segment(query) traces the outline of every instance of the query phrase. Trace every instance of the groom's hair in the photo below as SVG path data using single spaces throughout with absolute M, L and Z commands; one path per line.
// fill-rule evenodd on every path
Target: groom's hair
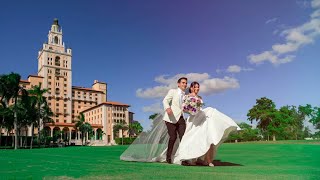
M 184 80 L 183 79 L 187 81 L 187 78 L 186 77 L 182 77 L 178 79 L 177 83 L 180 83 L 182 81 L 180 80 Z

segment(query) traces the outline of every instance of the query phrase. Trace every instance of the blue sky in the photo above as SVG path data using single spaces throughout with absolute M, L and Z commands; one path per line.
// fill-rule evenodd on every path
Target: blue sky
M 320 106 L 319 100 L 320 84 L 318 80 L 320 63 L 319 59 L 320 51 L 320 1 L 288 0 L 277 0 L 259 1 L 251 0 L 233 1 L 229 0 L 223 1 L 212 0 L 203 1 L 66 1 L 1 1 L 0 12 L 0 27 L 1 41 L 0 45 L 1 59 L 0 73 L 19 72 L 25 80 L 29 74 L 37 74 L 37 53 L 47 38 L 47 34 L 54 18 L 58 18 L 64 34 L 64 43 L 73 50 L 73 85 L 90 87 L 95 79 L 106 82 L 108 86 L 108 100 L 131 104 L 130 110 L 135 112 L 135 119 L 140 121 L 146 129 L 150 124 L 148 116 L 161 108 L 160 102 L 169 88 L 175 87 L 177 78 L 183 75 L 187 76 L 190 82 L 197 79 L 201 85 L 201 93 L 207 106 L 215 107 L 239 122 L 248 122 L 246 115 L 248 111 L 255 103 L 256 99 L 265 96 L 273 100 L 278 108 L 284 105 L 301 105 L 310 104 L 314 106 Z

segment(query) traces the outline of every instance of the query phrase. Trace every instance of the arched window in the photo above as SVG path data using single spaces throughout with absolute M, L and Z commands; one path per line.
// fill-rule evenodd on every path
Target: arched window
M 54 38 L 54 43 L 56 44 L 60 43 L 58 41 L 58 37 L 56 35 Z
M 55 64 L 56 66 L 60 66 L 60 58 L 61 57 L 57 56 L 55 58 Z

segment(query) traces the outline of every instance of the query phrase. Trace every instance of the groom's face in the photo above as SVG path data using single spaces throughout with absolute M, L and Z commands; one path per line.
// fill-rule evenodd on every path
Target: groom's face
M 187 85 L 187 80 L 183 79 L 182 78 L 179 84 L 178 82 L 178 87 L 182 90 L 184 91 L 186 89 Z

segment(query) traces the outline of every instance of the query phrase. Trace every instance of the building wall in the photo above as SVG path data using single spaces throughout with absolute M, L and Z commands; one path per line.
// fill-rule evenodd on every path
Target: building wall
M 107 103 L 103 103 L 95 107 L 88 109 L 84 111 L 83 112 L 85 116 L 86 122 L 89 122 L 90 124 L 101 123 L 103 129 L 102 129 L 105 134 L 103 137 L 103 140 L 109 143 L 110 143 L 114 142 L 113 131 L 113 127 L 115 124 L 123 122 L 129 125 L 129 120 L 128 113 L 129 115 L 128 106 L 126 105 L 115 105 Z M 129 134 L 127 129 L 124 133 L 124 137 L 129 137 Z
M 77 120 L 81 112 L 84 112 L 86 122 L 91 124 L 95 131 L 100 128 L 104 131 L 103 140 L 109 143 L 113 141 L 113 125 L 117 123 L 124 122 L 129 126 L 129 113 L 128 109 L 129 105 L 123 105 L 107 103 L 107 85 L 106 83 L 95 80 L 91 88 L 87 88 L 72 86 L 72 51 L 70 48 L 66 48 L 63 42 L 63 35 L 62 30 L 56 20 L 48 33 L 48 41 L 42 45 L 42 49 L 38 53 L 38 75 L 30 75 L 27 80 L 21 80 L 20 85 L 27 89 L 31 89 L 36 85 L 41 84 L 41 88 L 48 89 L 48 92 L 44 95 L 47 99 L 48 104 L 55 115 L 52 118 L 55 124 L 49 124 L 48 126 L 52 133 L 53 129 L 66 130 L 71 136 L 71 132 L 75 130 L 74 125 Z M 31 130 L 29 127 L 28 135 L 31 135 Z M 128 131 L 126 131 L 124 136 L 128 137 Z M 38 134 L 37 129 L 35 129 L 35 134 Z M 77 139 L 79 136 L 77 132 Z

